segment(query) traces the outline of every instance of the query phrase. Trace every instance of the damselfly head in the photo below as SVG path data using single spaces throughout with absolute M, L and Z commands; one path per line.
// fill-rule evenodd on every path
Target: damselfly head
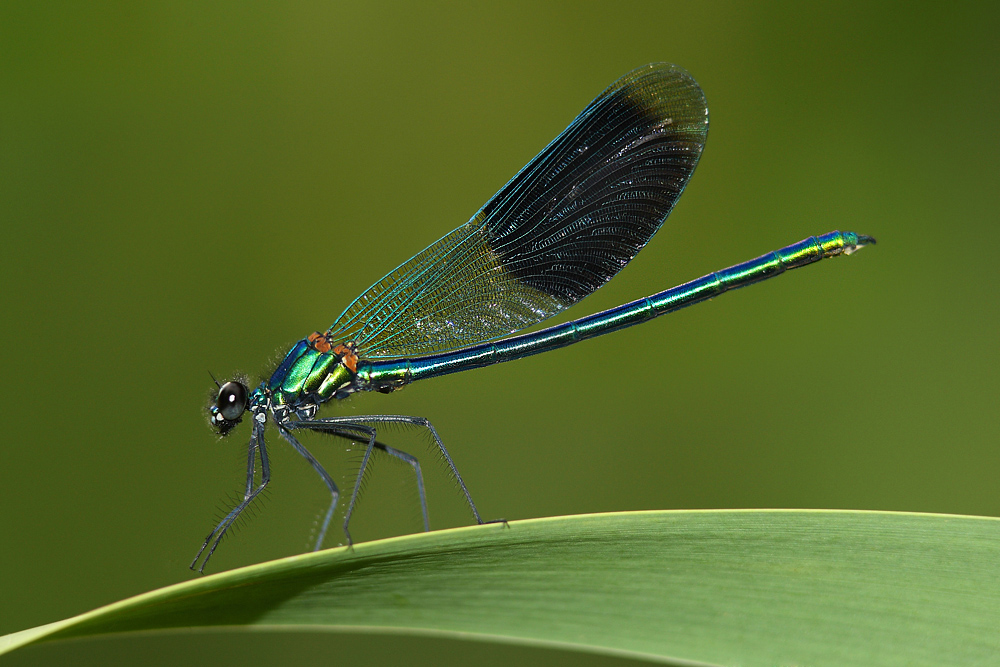
M 246 385 L 238 381 L 228 381 L 220 386 L 214 402 L 208 406 L 211 424 L 216 428 L 221 436 L 225 436 L 234 427 L 239 424 L 247 408 L 249 392 Z

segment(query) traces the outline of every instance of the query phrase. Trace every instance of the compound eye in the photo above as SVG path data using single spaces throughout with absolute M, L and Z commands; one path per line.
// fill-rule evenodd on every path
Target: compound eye
M 220 413 L 226 420 L 230 421 L 238 419 L 246 409 L 247 403 L 247 388 L 240 383 L 231 381 L 224 384 L 220 389 L 216 404 Z

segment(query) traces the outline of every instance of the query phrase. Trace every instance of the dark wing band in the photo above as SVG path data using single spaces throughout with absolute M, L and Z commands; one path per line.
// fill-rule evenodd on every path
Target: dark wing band
M 672 64 L 654 64 L 637 69 L 612 84 L 466 223 L 399 266 L 354 301 L 329 330 L 336 340 L 355 340 L 362 358 L 406 357 L 455 348 L 506 336 L 552 316 L 590 294 L 620 271 L 655 234 L 680 196 L 696 166 L 707 138 L 708 118 L 704 94 L 690 75 Z

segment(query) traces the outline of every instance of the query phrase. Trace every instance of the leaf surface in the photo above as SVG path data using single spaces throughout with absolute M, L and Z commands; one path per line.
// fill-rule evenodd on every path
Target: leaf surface
M 995 664 L 1000 656 L 1000 520 L 982 517 L 853 511 L 766 510 L 633 512 L 548 518 L 416 534 L 292 557 L 208 576 L 146 593 L 66 620 L 0 637 L 0 653 L 41 641 L 124 632 L 234 626 L 264 629 L 310 629 L 458 636 L 648 658 L 673 664 L 760 665 L 898 665 Z

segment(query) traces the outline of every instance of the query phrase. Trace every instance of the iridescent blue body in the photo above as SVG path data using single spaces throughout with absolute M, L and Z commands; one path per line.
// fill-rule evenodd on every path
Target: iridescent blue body
M 727 291 L 756 283 L 792 269 L 841 254 L 850 254 L 860 247 L 873 242 L 872 238 L 850 232 L 835 231 L 818 237 L 812 237 L 755 259 L 711 274 L 685 284 L 588 317 L 533 333 L 447 352 L 419 357 L 371 361 L 362 359 L 358 363 L 358 388 L 363 390 L 397 388 L 414 381 L 518 359 L 555 349 L 631 326 L 717 296 Z
M 372 454 L 378 451 L 404 461 L 414 468 L 426 530 L 430 528 L 418 459 L 376 439 L 382 424 L 404 424 L 428 430 L 461 490 L 477 522 L 483 523 L 461 476 L 433 426 L 423 417 L 380 415 L 316 418 L 321 404 L 362 391 L 391 392 L 418 380 L 518 359 L 612 332 L 827 258 L 851 253 L 875 239 L 852 232 L 830 231 L 676 287 L 597 314 L 529 334 L 510 336 L 575 304 L 609 280 L 651 239 L 672 209 L 698 163 L 708 130 L 707 108 L 702 91 L 684 70 L 664 63 L 636 69 L 609 87 L 466 223 L 402 264 L 351 303 L 328 330 L 314 333 L 295 344 L 269 378 L 251 392 L 237 380 L 222 385 L 210 412 L 212 422 L 224 436 L 250 411 L 253 423 L 248 451 L 246 487 L 243 500 L 213 529 L 192 564 L 192 569 L 207 548 L 202 570 L 228 527 L 269 482 L 270 469 L 264 437 L 268 415 L 281 436 L 312 465 L 326 485 L 332 497 L 315 546 L 320 548 L 340 494 L 331 477 L 293 434 L 294 430 L 319 431 L 367 446 L 342 525 L 347 538 L 360 484 Z

